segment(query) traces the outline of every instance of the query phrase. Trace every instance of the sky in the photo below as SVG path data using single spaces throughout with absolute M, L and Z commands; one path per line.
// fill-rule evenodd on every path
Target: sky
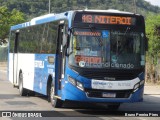
M 144 0 L 149 2 L 153 5 L 156 5 L 160 7 L 160 0 Z

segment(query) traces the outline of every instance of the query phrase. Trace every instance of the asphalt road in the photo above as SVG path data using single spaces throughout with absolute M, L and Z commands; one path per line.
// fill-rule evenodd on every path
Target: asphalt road
M 0 110 L 1 112 L 6 111 L 12 111 L 10 112 L 19 111 L 37 111 L 49 111 L 47 115 L 53 115 L 57 116 L 57 119 L 62 119 L 62 117 L 69 120 L 75 118 L 72 116 L 75 116 L 77 120 L 85 120 L 83 119 L 90 120 L 95 120 L 114 119 L 118 120 L 122 119 L 124 120 L 129 118 L 125 116 L 132 116 L 131 120 L 132 119 L 138 120 L 140 119 L 147 120 L 151 118 L 152 117 L 145 117 L 145 113 L 148 114 L 148 111 L 155 114 L 151 114 L 156 116 L 157 112 L 155 111 L 160 111 L 160 86 L 148 86 L 150 85 L 145 86 L 144 98 L 144 102 L 134 103 L 126 103 L 121 105 L 118 111 L 111 112 L 107 109 L 107 105 L 103 104 L 96 104 L 80 103 L 66 102 L 64 108 L 59 109 L 55 108 L 54 108 L 47 102 L 47 98 L 43 96 L 37 94 L 36 96 L 21 97 L 19 96 L 19 92 L 17 88 L 13 88 L 12 84 L 8 81 L 7 80 L 7 72 L 4 70 L 0 70 Z M 133 117 L 133 115 L 137 116 L 135 115 L 140 114 L 143 116 L 139 117 Z M 20 118 L 4 118 L 7 119 L 14 119 L 16 120 Z M 155 117 L 151 119 L 160 119 L 157 117 Z M 27 118 L 22 118 L 25 119 L 29 119 Z M 44 119 L 42 118 L 37 118 L 40 119 Z M 45 118 L 48 119 L 52 119 L 50 118 Z M 160 118 L 160 113 L 159 116 Z

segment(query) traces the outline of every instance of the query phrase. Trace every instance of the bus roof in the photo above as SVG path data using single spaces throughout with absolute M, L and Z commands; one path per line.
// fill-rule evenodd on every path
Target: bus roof
M 11 31 L 14 30 L 16 30 L 27 27 L 40 24 L 49 22 L 53 21 L 60 20 L 68 19 L 69 23 L 70 26 L 71 24 L 71 20 L 73 13 L 77 11 L 78 12 L 99 12 L 110 13 L 125 14 L 129 14 L 133 15 L 135 13 L 121 11 L 113 9 L 110 9 L 106 10 L 78 10 L 68 11 L 63 13 L 55 14 L 53 13 L 37 17 L 36 17 L 32 19 L 31 20 L 31 21 L 16 25 L 12 26 L 11 27 Z
M 84 10 L 78 10 L 80 11 L 93 12 L 98 12 L 111 13 L 124 14 L 135 14 L 133 13 L 124 11 L 120 11 L 115 9 L 101 10 L 97 10 L 88 9 Z
M 56 14 L 53 13 L 41 16 L 31 19 L 31 21 L 16 25 L 12 26 L 11 27 L 11 31 L 14 30 L 16 30 L 27 27 L 40 24 L 49 22 L 58 20 L 62 20 L 66 19 L 70 20 L 71 23 L 71 20 L 70 19 L 74 11 L 69 11 L 67 12 Z

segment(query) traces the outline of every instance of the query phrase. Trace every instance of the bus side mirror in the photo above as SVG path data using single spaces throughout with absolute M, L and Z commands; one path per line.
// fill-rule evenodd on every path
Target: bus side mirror
M 146 36 L 145 41 L 145 51 L 148 51 L 148 40 L 149 40 Z

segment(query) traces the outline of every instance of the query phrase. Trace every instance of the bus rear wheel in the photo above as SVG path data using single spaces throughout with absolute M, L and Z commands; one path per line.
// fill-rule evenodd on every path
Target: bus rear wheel
M 63 101 L 60 99 L 56 97 L 55 97 L 54 93 L 55 95 L 54 91 L 54 87 L 55 86 L 51 85 L 50 90 L 50 99 L 51 105 L 55 108 L 61 108 L 63 104 Z
M 28 90 L 24 88 L 23 87 L 23 74 L 21 72 L 19 75 L 19 90 L 20 96 L 27 96 L 28 92 Z

